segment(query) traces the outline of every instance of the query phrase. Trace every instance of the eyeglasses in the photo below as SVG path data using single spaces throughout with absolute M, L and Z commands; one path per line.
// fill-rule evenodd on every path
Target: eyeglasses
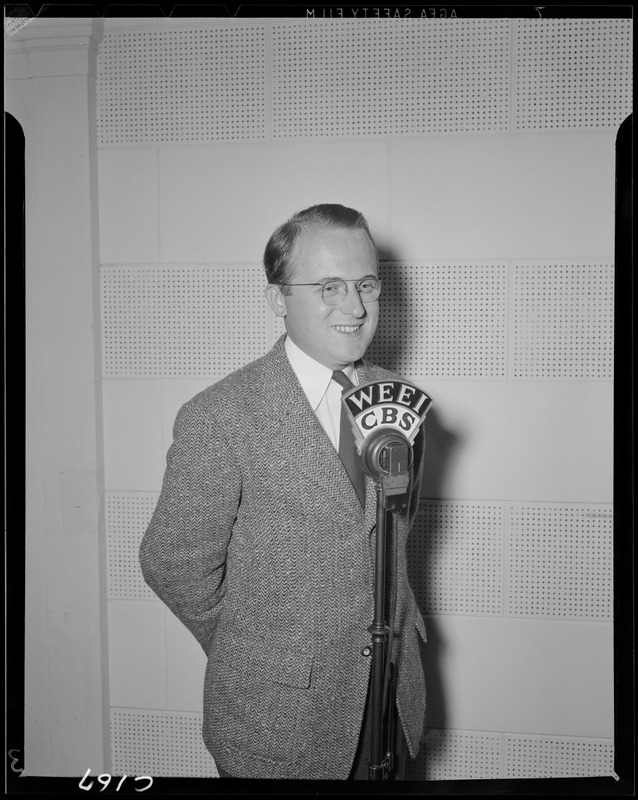
M 338 305 L 344 301 L 348 292 L 348 282 L 341 279 L 333 279 L 322 283 L 294 283 L 280 284 L 284 286 L 321 286 L 321 291 L 322 301 L 327 305 Z M 381 290 L 381 280 L 373 278 L 365 278 L 354 283 L 356 289 L 363 303 L 370 303 L 376 301 L 379 297 Z

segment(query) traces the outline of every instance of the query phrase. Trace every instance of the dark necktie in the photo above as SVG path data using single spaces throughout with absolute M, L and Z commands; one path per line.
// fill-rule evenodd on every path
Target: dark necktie
M 347 414 L 342 404 L 340 418 L 339 451 L 339 455 L 348 473 L 352 483 L 358 495 L 361 505 L 365 506 L 365 479 L 356 451 L 354 436 Z M 335 371 L 332 376 L 333 380 L 342 386 L 342 392 L 353 388 L 353 384 L 342 371 Z

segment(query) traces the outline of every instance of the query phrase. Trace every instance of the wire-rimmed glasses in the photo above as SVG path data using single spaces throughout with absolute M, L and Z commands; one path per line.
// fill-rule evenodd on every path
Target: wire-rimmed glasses
M 354 283 L 356 289 L 363 303 L 370 303 L 376 301 L 379 297 L 381 290 L 381 280 L 376 278 L 364 278 L 357 281 L 348 281 L 341 279 L 330 279 L 323 282 L 305 283 L 292 283 L 280 284 L 284 286 L 320 286 L 322 301 L 327 305 L 338 305 L 344 301 L 348 292 L 348 283 Z

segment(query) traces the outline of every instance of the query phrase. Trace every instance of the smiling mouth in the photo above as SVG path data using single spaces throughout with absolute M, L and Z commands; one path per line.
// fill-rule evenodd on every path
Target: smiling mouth
M 337 331 L 346 334 L 353 334 L 357 332 L 363 326 L 360 324 L 356 325 L 335 325 L 331 327 Z

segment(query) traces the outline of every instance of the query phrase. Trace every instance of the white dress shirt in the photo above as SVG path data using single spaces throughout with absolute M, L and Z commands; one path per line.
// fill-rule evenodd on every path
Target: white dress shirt
M 340 424 L 342 387 L 332 379 L 333 370 L 323 365 L 312 358 L 303 351 L 287 336 L 285 342 L 285 348 L 289 361 L 312 408 L 318 420 L 329 437 L 334 446 L 338 451 Z M 342 369 L 354 385 L 358 385 L 358 378 L 354 363 Z

